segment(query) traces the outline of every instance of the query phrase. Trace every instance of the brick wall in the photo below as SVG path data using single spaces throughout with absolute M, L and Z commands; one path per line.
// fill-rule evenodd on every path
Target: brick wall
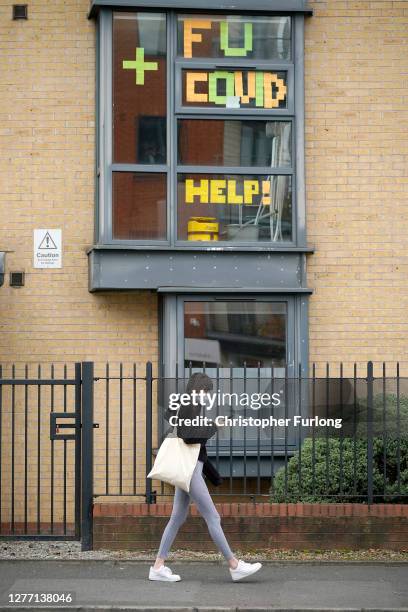
M 402 1 L 310 0 L 315 15 L 306 20 L 305 47 L 306 183 L 308 240 L 317 250 L 308 259 L 308 284 L 315 290 L 310 300 L 310 360 L 320 362 L 362 362 L 367 360 L 402 361 L 406 372 L 408 357 L 407 322 L 408 288 L 406 281 L 408 268 L 406 255 L 408 244 L 408 152 L 406 134 L 408 122 L 408 82 L 406 78 L 408 67 L 408 4 Z
M 32 362 L 40 363 L 94 360 L 98 362 L 141 361 L 157 358 L 157 296 L 149 292 L 89 294 L 88 289 L 88 272 L 86 251 L 93 243 L 94 219 L 95 125 L 95 22 L 87 19 L 88 0 L 56 0 L 52 6 L 45 0 L 38 0 L 28 5 L 28 21 L 11 21 L 12 1 L 0 0 L 1 75 L 0 142 L 1 206 L 0 249 L 9 251 L 6 262 L 7 270 L 25 270 L 27 284 L 22 288 L 9 287 L 7 277 L 0 291 L 1 326 L 0 347 L 1 361 Z M 61 269 L 33 269 L 33 228 L 62 228 L 63 265 Z
M 222 525 L 232 548 L 241 551 L 261 551 L 267 548 L 301 550 L 347 549 L 374 549 L 408 550 L 408 505 L 377 504 L 372 506 L 361 504 L 315 504 L 223 503 L 216 506 L 222 518 Z M 94 549 L 156 550 L 173 504 L 105 504 L 95 503 L 94 508 L 94 520 L 93 537 Z M 215 546 L 208 534 L 204 520 L 199 516 L 195 506 L 191 506 L 191 514 L 180 530 L 172 549 L 182 549 L 198 551 L 215 551 Z

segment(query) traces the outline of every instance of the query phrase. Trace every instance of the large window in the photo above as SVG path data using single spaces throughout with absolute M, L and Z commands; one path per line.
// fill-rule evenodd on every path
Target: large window
M 107 116 L 111 138 L 105 138 L 111 150 L 106 156 L 104 195 L 105 212 L 104 241 L 109 242 L 175 246 L 182 248 L 204 248 L 214 242 L 235 247 L 296 245 L 296 180 L 294 162 L 296 155 L 294 19 L 288 16 L 209 14 L 179 14 L 171 12 L 139 11 L 112 11 L 111 16 L 112 66 L 107 65 L 111 94 Z

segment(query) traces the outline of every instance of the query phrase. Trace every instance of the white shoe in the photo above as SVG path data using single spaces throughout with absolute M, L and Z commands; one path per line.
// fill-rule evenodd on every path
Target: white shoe
M 261 569 L 262 565 L 260 562 L 254 563 L 247 563 L 241 560 L 239 560 L 236 568 L 234 569 L 230 568 L 231 577 L 233 581 L 238 581 L 255 573 Z
M 172 571 L 168 566 L 162 565 L 159 570 L 155 570 L 154 567 L 150 567 L 149 574 L 149 580 L 159 581 L 172 582 L 176 582 L 181 580 L 180 576 L 172 573 Z

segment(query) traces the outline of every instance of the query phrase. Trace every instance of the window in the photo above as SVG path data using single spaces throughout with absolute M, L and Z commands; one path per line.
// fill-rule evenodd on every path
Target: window
M 212 108 L 233 109 L 257 109 L 261 110 L 278 109 L 287 109 L 288 102 L 287 93 L 287 71 L 263 71 L 250 69 L 236 70 L 227 69 L 223 70 L 181 69 L 182 91 L 181 108 L 192 107 L 204 109 Z
M 166 97 L 166 18 L 164 14 L 146 13 L 114 13 L 113 19 L 113 163 L 166 163 L 166 128 L 165 119 L 167 112 Z
M 244 362 L 248 368 L 282 368 L 286 365 L 287 306 L 286 302 L 260 301 L 254 302 L 226 301 L 184 301 L 184 360 L 186 368 L 195 367 L 201 368 L 204 362 L 207 368 L 242 368 Z
M 221 16 L 209 15 L 203 16 L 181 15 L 177 20 L 178 55 L 185 58 L 200 58 L 204 57 L 213 58 L 235 57 L 249 59 L 278 60 L 290 60 L 291 54 L 291 21 L 289 17 L 239 16 L 235 15 Z
M 236 241 L 282 241 L 291 239 L 292 216 L 291 203 L 291 177 L 286 175 L 250 175 L 178 174 L 178 236 L 179 240 Z M 277 207 L 273 206 L 274 201 L 279 203 Z
M 212 379 L 215 389 L 223 393 L 271 393 L 281 386 L 286 372 L 292 371 L 288 366 L 293 350 L 294 337 L 293 320 L 294 313 L 292 299 L 260 297 L 255 301 L 242 296 L 231 299 L 226 297 L 184 296 L 179 298 L 181 349 L 175 352 L 184 366 L 184 377 L 188 378 L 193 372 L 204 371 Z M 218 447 L 220 452 L 226 447 L 239 454 L 244 448 L 270 451 L 271 430 L 269 428 L 221 427 L 217 439 L 213 438 L 206 443 L 211 454 Z M 239 406 L 229 403 L 216 406 L 217 414 L 247 417 L 251 412 L 244 406 Z M 292 397 L 286 406 L 284 401 L 274 411 L 274 416 L 278 418 L 292 415 L 295 403 Z M 274 441 L 277 446 L 285 444 L 285 428 L 274 428 Z M 292 429 L 286 443 L 292 445 L 295 441 Z M 256 416 L 267 417 L 270 413 L 261 409 Z M 294 387 L 289 387 L 285 393 L 292 396 Z
M 178 124 L 178 165 L 239 166 L 250 167 L 263 166 L 275 168 L 280 167 L 291 168 L 291 123 L 284 121 L 251 120 L 187 119 L 179 119 Z
M 148 241 L 167 240 L 167 174 L 166 170 L 167 146 L 166 128 L 167 102 L 166 86 L 167 74 L 166 15 L 160 13 L 118 12 L 113 14 L 113 35 L 112 126 L 113 137 L 112 198 L 112 238 L 119 240 L 143 240 Z
M 136 239 L 154 240 L 166 238 L 166 175 L 157 173 L 113 172 L 113 233 L 116 238 L 127 239 L 131 240 Z
M 142 244 L 194 249 L 205 248 L 214 242 L 231 247 L 262 248 L 297 245 L 297 187 L 294 161 L 299 159 L 295 110 L 294 18 L 282 15 L 178 14 L 172 11 L 105 11 L 110 21 L 112 48 L 112 71 L 104 56 L 101 65 L 100 79 L 105 78 L 102 70 L 107 69 L 106 88 L 109 104 L 101 110 L 107 122 L 108 135 L 101 145 L 111 147 L 104 156 L 104 179 L 100 200 L 104 206 L 102 242 Z

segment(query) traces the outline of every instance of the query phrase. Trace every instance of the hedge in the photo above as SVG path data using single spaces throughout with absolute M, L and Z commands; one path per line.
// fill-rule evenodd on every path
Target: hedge
M 323 431 L 316 431 L 314 439 L 307 437 L 299 450 L 288 461 L 286 475 L 284 466 L 276 472 L 270 492 L 271 502 L 367 502 L 367 437 L 366 406 L 360 402 L 357 412 L 358 420 L 354 427 L 355 435 L 342 437 L 339 435 L 327 437 Z M 408 502 L 408 400 L 407 396 L 400 398 L 398 409 L 396 395 L 386 395 L 385 421 L 383 408 L 384 398 L 379 394 L 374 397 L 373 452 L 373 484 L 374 502 Z M 384 435 L 384 422 L 386 426 Z

